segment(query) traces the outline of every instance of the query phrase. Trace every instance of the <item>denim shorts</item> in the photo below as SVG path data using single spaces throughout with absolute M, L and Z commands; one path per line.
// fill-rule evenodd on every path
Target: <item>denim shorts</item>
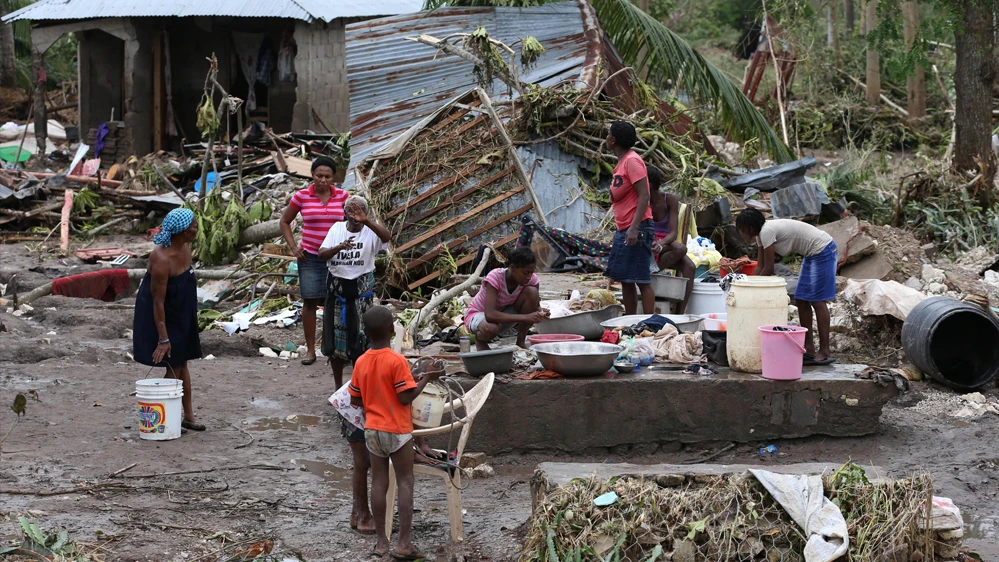
M 655 235 L 653 221 L 648 219 L 638 225 L 638 239 L 635 245 L 630 246 L 626 245 L 627 230 L 620 230 L 615 233 L 607 266 L 604 275 L 618 282 L 645 284 L 651 283 L 651 265 L 653 257 L 652 247 Z

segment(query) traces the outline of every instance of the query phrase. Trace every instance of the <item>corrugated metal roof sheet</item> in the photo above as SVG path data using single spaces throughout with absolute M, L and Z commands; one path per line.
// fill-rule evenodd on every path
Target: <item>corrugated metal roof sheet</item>
M 350 92 L 352 168 L 384 143 L 393 139 L 452 99 L 476 86 L 472 65 L 452 56 L 437 54 L 436 48 L 405 40 L 423 34 L 441 38 L 454 33 L 467 33 L 479 26 L 485 27 L 492 38 L 511 44 L 527 36 L 533 36 L 545 47 L 545 53 L 532 68 L 522 73 L 521 80 L 547 86 L 568 80 L 579 80 L 584 70 L 590 45 L 585 35 L 581 6 L 573 1 L 528 8 L 447 8 L 356 23 L 347 27 L 346 42 L 347 69 Z M 509 89 L 497 80 L 489 94 L 500 99 Z
M 179 17 L 202 16 L 259 17 L 285 18 L 309 21 L 316 19 L 328 21 L 338 18 L 371 17 L 410 13 L 422 9 L 422 0 L 249 0 L 162 0 L 158 1 L 140 0 L 41 0 L 7 16 L 3 21 L 8 22 L 23 20 L 43 21 L 52 20 L 75 20 L 118 17 Z
M 315 18 L 328 22 L 338 18 L 351 18 L 388 16 L 418 12 L 423 8 L 424 0 L 296 0 L 294 1 Z

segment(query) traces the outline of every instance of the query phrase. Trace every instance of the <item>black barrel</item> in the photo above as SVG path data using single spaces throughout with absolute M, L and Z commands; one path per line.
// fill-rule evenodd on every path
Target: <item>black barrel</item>
M 993 381 L 999 372 L 999 327 L 993 318 L 979 307 L 948 297 L 930 297 L 914 307 L 906 319 L 902 331 L 902 342 L 906 356 L 921 371 L 941 383 L 961 391 L 971 391 L 982 387 Z

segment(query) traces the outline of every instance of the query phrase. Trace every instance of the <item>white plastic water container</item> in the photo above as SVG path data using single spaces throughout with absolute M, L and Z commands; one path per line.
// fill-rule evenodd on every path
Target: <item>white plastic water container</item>
M 788 321 L 788 310 L 789 298 L 786 291 L 786 282 L 783 278 L 775 276 L 752 276 L 733 282 L 726 299 L 727 311 L 727 354 L 730 367 L 735 371 L 762 374 L 762 357 L 759 327 L 769 325 L 786 325 Z
M 424 428 L 434 428 L 440 426 L 446 401 L 448 394 L 446 390 L 437 385 L 432 384 L 428 384 L 417 398 L 411 403 L 411 415 L 414 426 Z
M 176 379 L 169 379 L 162 378 L 140 380 L 136 382 L 136 393 L 138 404 L 140 438 L 146 440 L 172 440 L 180 437 L 183 414 L 182 400 L 183 394 L 182 380 Z
M 718 283 L 694 282 L 690 298 L 685 313 L 693 315 L 701 315 L 715 313 L 726 313 L 725 296 Z

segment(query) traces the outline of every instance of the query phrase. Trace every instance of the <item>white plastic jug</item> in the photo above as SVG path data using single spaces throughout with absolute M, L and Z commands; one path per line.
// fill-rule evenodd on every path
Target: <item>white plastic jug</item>
M 136 382 L 136 393 L 138 404 L 140 438 L 146 440 L 169 440 L 179 438 L 181 434 L 181 426 L 183 414 L 182 400 L 183 394 L 182 380 L 168 378 L 140 380 Z
M 446 401 L 448 394 L 446 390 L 437 385 L 428 384 L 423 391 L 411 404 L 411 415 L 414 426 L 425 428 L 432 428 L 440 426 Z
M 751 373 L 762 373 L 762 357 L 759 327 L 767 325 L 785 325 L 788 321 L 788 309 L 789 300 L 786 290 L 786 282 L 783 278 L 774 276 L 751 276 L 734 282 L 726 298 L 727 312 L 727 354 L 730 368 L 736 371 Z

